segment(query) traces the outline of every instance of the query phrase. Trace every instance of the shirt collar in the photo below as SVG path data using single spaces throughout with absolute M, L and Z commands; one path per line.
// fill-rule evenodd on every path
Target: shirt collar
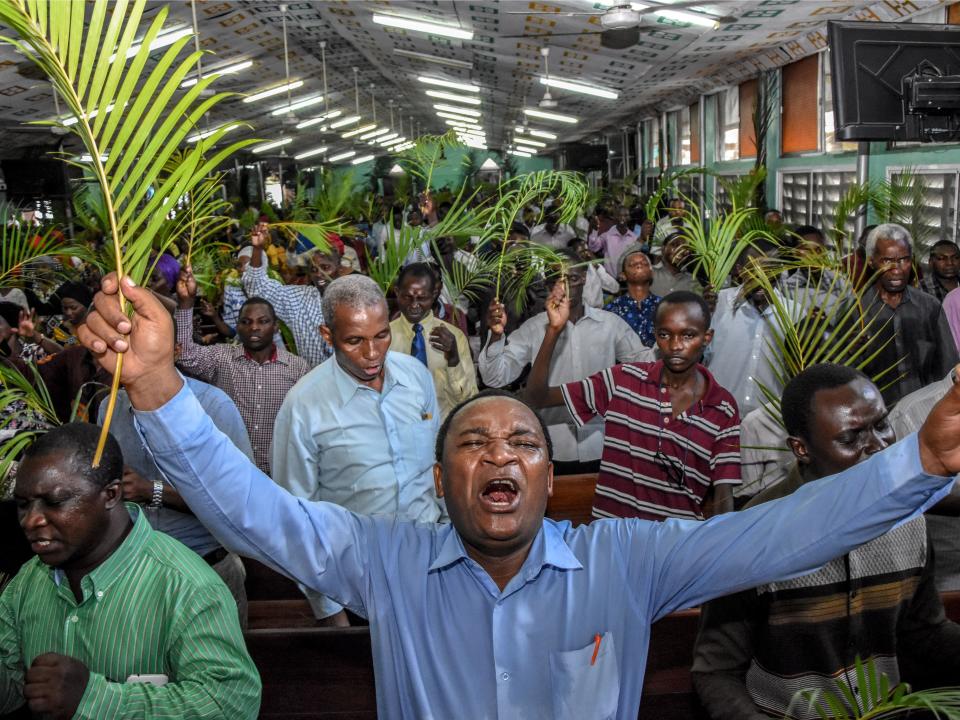
M 133 527 L 119 546 L 98 566 L 80 581 L 85 600 L 90 593 L 103 592 L 130 567 L 136 557 L 140 554 L 150 538 L 153 531 L 145 515 L 135 503 L 125 503 L 126 508 L 134 522 Z M 63 571 L 58 568 L 53 568 L 52 575 L 54 581 L 59 587 L 65 578 Z
M 278 350 L 275 344 L 273 344 L 270 358 L 267 361 L 267 363 L 273 363 L 279 361 Z M 252 357 L 248 351 L 241 345 L 240 348 L 241 348 L 243 357 L 252 362 L 256 362 Z
M 425 328 L 431 323 L 433 322 L 435 316 L 431 309 L 423 318 L 420 322 L 421 326 Z M 413 324 L 408 321 L 401 312 L 396 319 L 400 321 L 405 327 L 410 329 L 410 332 L 413 332 Z
M 707 384 L 702 397 L 696 404 L 704 406 L 718 407 L 728 401 L 725 395 L 725 391 L 719 384 L 709 370 L 703 364 L 698 364 L 697 368 L 704 377 Z M 659 385 L 664 369 L 664 363 L 662 359 L 652 363 L 647 371 L 645 382 L 655 385 Z
M 345 406 L 361 389 L 373 390 L 356 380 L 340 367 L 334 354 L 324 362 L 332 363 L 333 384 L 341 407 Z M 385 358 L 384 383 L 380 395 L 385 395 L 395 385 L 401 385 L 405 387 L 416 387 L 416 381 L 410 377 L 406 369 L 394 360 L 395 352 L 388 351 Z
M 528 555 L 518 575 L 525 582 L 531 580 L 546 566 L 552 566 L 559 569 L 574 570 L 582 569 L 582 565 L 565 541 L 561 532 L 554 521 L 544 519 L 540 531 L 535 538 Z M 445 528 L 446 535 L 442 541 L 436 556 L 427 570 L 431 571 L 440 570 L 469 557 L 457 532 L 451 525 Z

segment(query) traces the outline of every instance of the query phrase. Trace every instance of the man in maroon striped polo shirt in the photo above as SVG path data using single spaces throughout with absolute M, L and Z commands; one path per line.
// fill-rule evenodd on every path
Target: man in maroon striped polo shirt
M 681 290 L 663 298 L 655 319 L 655 337 L 662 359 L 652 363 L 627 363 L 608 368 L 583 380 L 548 389 L 547 372 L 554 347 L 565 324 L 569 305 L 562 283 L 557 283 L 547 302 L 548 329 L 528 379 L 526 397 L 534 406 L 565 405 L 575 421 L 581 425 L 598 416 L 605 418 L 603 450 L 593 509 L 594 518 L 633 517 L 660 521 L 669 517 L 704 519 L 708 502 L 712 500 L 712 515 L 733 510 L 732 487 L 740 483 L 739 414 L 735 400 L 698 361 L 712 337 L 709 308 L 700 296 Z

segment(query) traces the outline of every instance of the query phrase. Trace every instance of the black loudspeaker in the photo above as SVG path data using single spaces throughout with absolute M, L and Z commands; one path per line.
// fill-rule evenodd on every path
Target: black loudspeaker
M 7 187 L 7 197 L 18 203 L 28 203 L 35 200 L 67 196 L 66 176 L 62 161 L 45 159 L 22 159 L 20 160 L 1 160 L 0 164 Z
M 592 171 L 602 170 L 607 167 L 608 149 L 606 145 L 594 145 L 582 143 L 568 143 L 561 145 L 558 152 L 560 169 L 585 173 Z

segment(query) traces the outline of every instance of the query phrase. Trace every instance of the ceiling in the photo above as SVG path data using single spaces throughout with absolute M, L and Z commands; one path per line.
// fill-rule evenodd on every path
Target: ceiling
M 639 43 L 618 51 L 600 46 L 600 15 L 609 3 L 569 0 L 563 2 L 450 0 L 408 2 L 292 1 L 286 4 L 291 79 L 305 83 L 291 93 L 292 100 L 323 93 L 321 46 L 325 41 L 328 93 L 325 102 L 295 112 L 300 121 L 337 109 L 351 116 L 356 108 L 354 67 L 359 88 L 359 109 L 365 123 L 373 121 L 374 105 L 378 125 L 390 125 L 392 102 L 393 128 L 410 138 L 412 128 L 435 134 L 448 129 L 431 105 L 439 101 L 424 94 L 430 87 L 416 80 L 421 75 L 479 84 L 483 125 L 491 149 L 508 144 L 525 107 L 535 107 L 544 95 L 542 47 L 550 47 L 550 75 L 617 90 L 620 99 L 608 100 L 552 88 L 556 111 L 580 118 L 575 126 L 530 119 L 530 126 L 558 135 L 545 143 L 587 140 L 640 120 L 654 112 L 692 102 L 701 93 L 729 85 L 822 49 L 826 45 L 825 24 L 830 19 L 902 21 L 943 4 L 934 0 L 859 2 L 852 0 L 757 0 L 704 2 L 698 9 L 730 19 L 715 30 L 645 15 Z M 285 82 L 282 3 L 259 0 L 197 0 L 196 9 L 201 48 L 216 54 L 203 59 L 205 69 L 231 61 L 252 60 L 252 68 L 219 79 L 215 87 L 247 94 Z M 9 46 L 1 46 L 0 59 L 0 157 L 25 156 L 56 145 L 59 139 L 46 128 L 22 129 L 21 122 L 54 117 L 54 103 L 49 85 L 35 75 Z M 232 99 L 218 106 L 209 121 L 212 127 L 231 120 L 246 120 L 261 139 L 294 138 L 284 149 L 290 156 L 320 145 L 329 145 L 328 156 L 352 143 L 338 135 L 349 127 L 322 134 L 320 124 L 298 131 L 269 112 L 286 101 L 286 94 L 253 103 Z M 374 12 L 434 21 L 474 31 L 473 40 L 456 40 L 374 24 Z M 193 23 L 190 1 L 169 2 L 168 26 Z M 410 52 L 454 62 L 445 64 L 425 61 Z M 151 15 L 165 3 L 150 2 Z

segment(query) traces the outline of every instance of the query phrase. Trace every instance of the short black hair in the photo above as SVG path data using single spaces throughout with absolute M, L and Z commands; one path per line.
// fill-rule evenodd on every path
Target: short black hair
M 806 368 L 787 383 L 781 397 L 781 414 L 788 436 L 809 439 L 810 426 L 814 397 L 818 391 L 840 387 L 859 379 L 869 380 L 865 374 L 855 368 L 833 363 L 821 363 Z
M 960 247 L 954 242 L 950 240 L 945 239 L 941 239 L 934 243 L 931 247 L 930 252 L 931 254 L 939 248 L 942 247 L 951 247 L 956 250 L 960 251 Z
M 441 424 L 437 434 L 435 449 L 436 462 L 442 463 L 444 458 L 443 452 L 445 441 L 453 421 L 458 413 L 467 406 L 478 400 L 493 397 L 502 397 L 514 400 L 522 404 L 533 413 L 537 420 L 544 436 L 549 457 L 552 461 L 553 453 L 553 444 L 546 425 L 540 413 L 522 398 L 506 390 L 498 389 L 485 389 L 477 394 L 457 404 L 449 413 Z
M 254 305 L 263 305 L 269 308 L 272 317 L 276 320 L 277 316 L 274 307 L 271 302 L 264 298 L 256 296 L 249 298 L 243 302 L 238 312 L 238 317 L 246 307 Z
M 773 253 L 781 247 L 778 244 L 768 238 L 760 237 L 749 244 L 743 249 L 738 257 L 736 264 L 743 265 L 750 256 L 754 254 L 758 254 L 763 256 L 767 256 Z
M 667 294 L 660 302 L 655 317 L 655 327 L 657 323 L 663 307 L 667 305 L 697 305 L 701 311 L 705 321 L 705 326 L 704 330 L 709 330 L 711 321 L 711 312 L 708 304 L 704 298 L 700 295 L 691 291 L 683 290 L 678 290 Z
M 6 301 L 2 301 L 0 304 L 0 317 L 12 328 L 16 329 L 19 325 L 20 313 L 24 310 L 21 306 L 15 303 Z
M 817 227 L 810 225 L 800 225 L 792 232 L 799 237 L 802 237 L 808 235 L 815 235 L 821 238 L 825 238 L 823 232 Z
M 510 234 L 518 234 L 524 237 L 529 238 L 530 236 L 530 232 L 526 226 L 519 222 L 515 222 L 511 224 Z
M 438 279 L 436 271 L 432 265 L 422 262 L 414 262 L 402 268 L 396 279 L 395 287 L 399 288 L 407 277 L 421 278 L 429 278 L 431 282 L 431 290 L 436 290 Z
M 39 436 L 23 454 L 23 460 L 39 458 L 58 453 L 64 453 L 70 474 L 79 476 L 98 487 L 102 488 L 113 482 L 122 480 L 124 466 L 121 448 L 115 438 L 108 434 L 100 464 L 97 468 L 93 468 L 93 460 L 101 431 L 100 427 L 89 423 L 73 422 L 56 427 Z

